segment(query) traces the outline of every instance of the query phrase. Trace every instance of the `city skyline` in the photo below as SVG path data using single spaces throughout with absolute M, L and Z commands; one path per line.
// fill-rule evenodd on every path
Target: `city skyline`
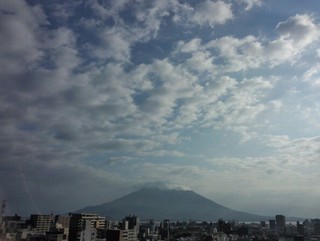
M 281 213 L 286 216 L 313 218 L 320 216 L 318 179 L 320 170 L 320 78 L 320 6 L 318 0 L 301 1 L 297 0 L 206 0 L 197 1 L 157 0 L 80 1 L 0 0 L 0 124 L 0 200 L 7 199 L 7 212 L 25 215 L 31 213 L 61 213 L 111 201 L 143 187 L 154 187 L 191 190 L 232 209 L 262 215 Z
M 97 214 L 81 213 L 69 213 L 69 215 L 31 215 L 29 219 L 24 219 L 20 216 L 6 216 L 1 219 L 0 236 L 3 241 L 18 240 L 23 240 L 27 241 L 36 239 L 39 240 L 64 241 L 120 241 L 124 240 L 129 241 L 185 240 L 194 241 L 209 241 L 216 240 L 221 241 L 250 239 L 267 240 L 280 240 L 284 238 L 291 241 L 318 240 L 320 232 L 320 219 L 304 220 L 301 224 L 299 221 L 293 224 L 285 222 L 285 216 L 279 215 L 275 216 L 276 219 L 270 219 L 268 223 L 266 221 L 254 222 L 240 222 L 233 220 L 227 221 L 220 219 L 213 221 L 202 221 L 198 222 L 194 220 L 182 221 L 176 221 L 165 219 L 158 221 L 153 219 L 141 220 L 137 215 L 131 215 L 123 217 L 119 220 L 109 220 L 104 217 Z

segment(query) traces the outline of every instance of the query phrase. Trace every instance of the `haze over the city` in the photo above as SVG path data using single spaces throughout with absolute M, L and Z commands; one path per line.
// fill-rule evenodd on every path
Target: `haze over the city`
M 60 213 L 77 210 L 89 205 L 95 205 L 110 201 L 143 187 L 190 189 L 216 202 L 233 209 L 261 215 L 274 215 L 280 213 L 287 216 L 320 217 L 320 174 L 320 4 L 318 0 L 216 0 L 160 0 L 82 0 L 78 1 L 0 0 L 0 189 L 0 198 L 7 200 L 7 214 Z

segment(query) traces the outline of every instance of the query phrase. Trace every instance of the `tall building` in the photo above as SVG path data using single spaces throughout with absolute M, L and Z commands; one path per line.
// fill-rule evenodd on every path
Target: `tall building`
M 218 225 L 218 227 L 217 227 L 219 232 L 223 232 L 225 228 L 225 223 L 226 225 L 225 220 L 224 222 L 221 218 L 220 220 L 219 218 L 217 226 Z
M 92 226 L 92 221 L 90 220 L 83 220 L 84 226 L 82 230 L 79 234 L 79 240 L 84 241 L 95 241 L 97 238 L 97 229 L 93 227 Z
M 284 215 L 276 215 L 275 218 L 276 222 L 276 226 L 279 228 L 285 228 L 286 226 L 286 219 Z
M 69 232 L 70 218 L 72 218 L 68 215 L 58 215 L 56 216 L 55 217 L 56 230 L 57 228 L 60 232 L 62 229 L 63 233 L 63 239 L 68 240 Z
M 122 229 L 125 230 L 132 230 L 132 232 L 135 236 L 136 237 L 138 236 L 140 225 L 140 221 L 138 217 L 133 215 L 132 215 L 125 217 L 122 221 Z
M 30 218 L 31 227 L 37 231 L 39 233 L 43 233 L 48 232 L 54 223 L 53 216 L 51 215 L 44 215 L 33 214 Z
M 79 214 L 75 213 L 76 214 L 71 214 L 70 220 L 69 231 L 69 236 L 68 240 L 71 241 L 82 241 L 84 237 L 83 235 L 87 235 L 85 237 L 89 237 L 88 233 L 91 232 L 92 236 L 90 237 L 93 238 L 94 233 L 94 229 L 96 233 L 96 238 L 100 238 L 99 235 L 104 235 L 105 231 L 105 218 L 101 217 L 96 214 L 92 214 L 82 213 Z
M 275 229 L 276 225 L 276 221 L 274 220 L 269 220 L 269 225 L 270 229 Z
M 169 239 L 170 237 L 170 223 L 169 219 L 164 219 L 160 226 L 160 233 L 161 239 L 166 240 L 164 239 Z

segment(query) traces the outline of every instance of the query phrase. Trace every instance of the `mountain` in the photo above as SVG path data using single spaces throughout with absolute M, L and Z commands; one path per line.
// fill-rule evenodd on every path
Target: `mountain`
M 250 221 L 268 220 L 270 217 L 261 216 L 233 210 L 216 203 L 192 191 L 176 190 L 165 190 L 157 188 L 144 188 L 140 190 L 124 196 L 111 202 L 95 206 L 89 206 L 76 212 L 82 212 L 97 213 L 102 216 L 117 220 L 120 220 L 129 214 L 133 214 L 144 220 L 151 218 L 157 220 L 161 220 L 165 219 L 185 221 L 191 220 L 202 221 L 216 221 L 220 218 L 227 220 Z

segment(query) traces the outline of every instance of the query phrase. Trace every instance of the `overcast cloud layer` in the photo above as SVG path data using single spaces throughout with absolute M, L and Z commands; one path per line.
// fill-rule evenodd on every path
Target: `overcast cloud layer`
M 25 215 L 32 213 L 62 213 L 109 201 L 145 186 L 191 189 L 221 204 L 234 209 L 265 215 L 283 214 L 291 216 L 320 217 L 320 191 L 318 185 L 320 177 L 320 46 L 320 6 L 318 0 L 301 1 L 297 0 L 253 0 L 199 1 L 155 0 L 141 1 L 127 0 L 101 1 L 97 0 L 75 1 L 0 0 L 0 168 L 0 198 L 8 201 L 7 212 Z

